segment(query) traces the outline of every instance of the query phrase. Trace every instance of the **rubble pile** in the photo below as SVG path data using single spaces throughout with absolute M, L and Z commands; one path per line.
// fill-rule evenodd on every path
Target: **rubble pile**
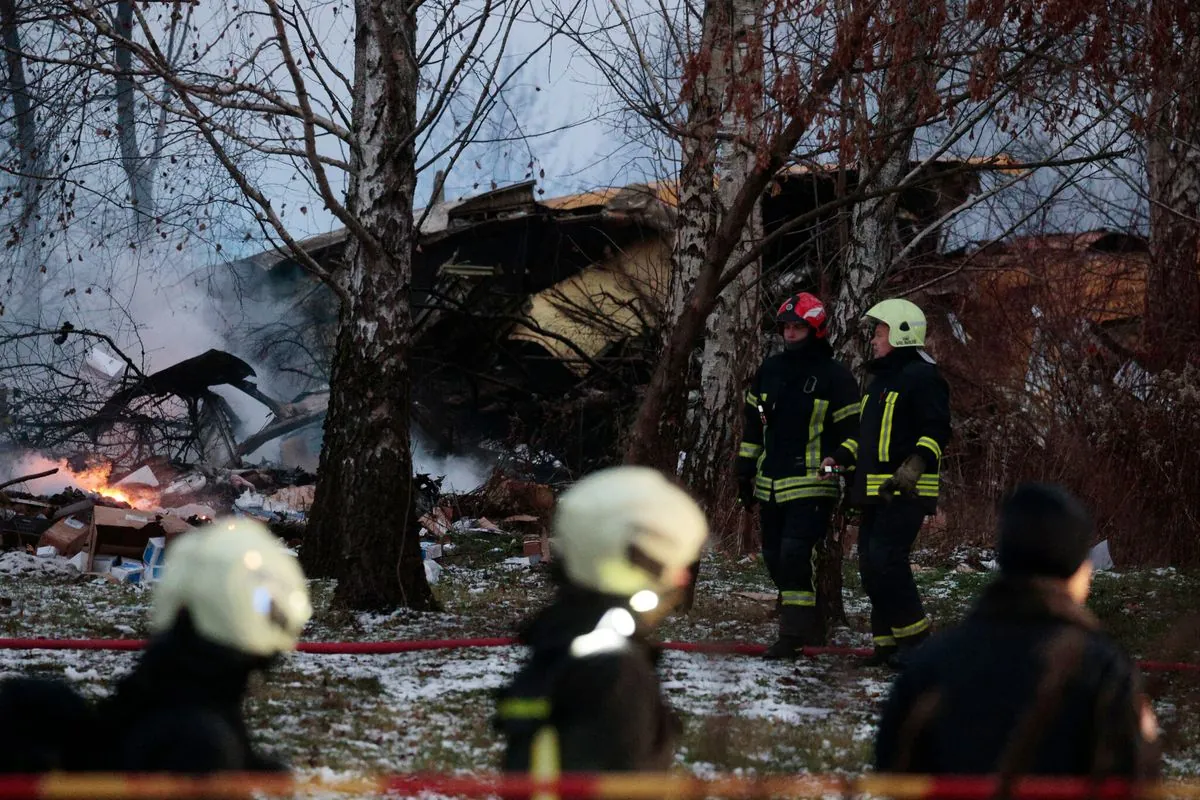
M 516 538 L 522 544 L 522 555 L 508 560 L 513 564 L 527 567 L 550 561 L 549 534 L 551 517 L 555 501 L 554 490 L 548 485 L 517 479 L 496 470 L 481 487 L 469 493 L 437 495 L 439 483 L 423 476 L 426 480 L 418 484 L 421 490 L 418 502 L 422 554 L 426 567 L 426 574 L 431 583 L 436 583 L 442 571 L 441 559 L 454 551 L 464 537 L 498 535 Z
M 39 473 L 38 478 L 62 472 L 69 485 L 61 491 L 41 496 L 14 490 L 28 481 L 16 480 L 0 493 L 0 549 L 5 549 L 8 574 L 36 572 L 60 573 L 67 569 L 86 574 L 103 575 L 118 583 L 149 584 L 161 579 L 164 549 L 171 540 L 228 513 L 251 516 L 295 538 L 294 526 L 302 527 L 315 490 L 315 477 L 298 469 L 226 469 L 178 464 L 163 458 L 149 459 L 128 470 L 115 471 L 110 464 L 96 464 L 85 456 L 62 460 L 59 467 Z
M 78 458 L 62 460 L 59 467 L 39 473 L 38 477 L 63 471 L 69 486 L 52 494 L 36 495 L 16 490 L 30 481 L 16 480 L 0 492 L 0 550 L 12 551 L 10 569 L 24 571 L 72 569 L 79 573 L 103 575 L 116 582 L 141 585 L 154 583 L 161 578 L 163 553 L 171 540 L 224 515 L 250 516 L 261 521 L 290 542 L 301 540 L 315 494 L 315 477 L 303 470 L 265 467 L 236 469 L 181 464 L 164 458 L 151 458 L 121 471 L 109 465 Z M 521 555 L 509 560 L 524 567 L 550 561 L 549 528 L 556 495 L 551 486 L 517 478 L 496 469 L 478 490 L 461 494 L 441 494 L 442 479 L 427 475 L 416 475 L 416 510 L 421 526 L 421 547 L 429 582 L 437 583 L 445 562 L 468 538 L 502 536 L 506 547 L 520 546 Z

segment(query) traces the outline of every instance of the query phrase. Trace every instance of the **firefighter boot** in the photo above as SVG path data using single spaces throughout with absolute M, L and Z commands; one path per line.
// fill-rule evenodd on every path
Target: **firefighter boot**
M 898 646 L 894 643 L 881 643 L 877 641 L 874 646 L 874 651 L 871 655 L 857 659 L 857 665 L 861 667 L 876 667 L 888 665 L 898 652 Z
M 802 654 L 802 649 L 807 646 L 818 646 L 824 643 L 822 620 L 818 608 L 811 606 L 782 605 L 780 615 L 780 630 L 779 639 L 764 652 L 764 659 L 793 659 Z
M 897 639 L 898 645 L 896 650 L 886 661 L 888 666 L 898 671 L 902 670 L 909 664 L 914 653 L 917 649 L 930 635 L 931 631 L 927 629 L 918 634 Z

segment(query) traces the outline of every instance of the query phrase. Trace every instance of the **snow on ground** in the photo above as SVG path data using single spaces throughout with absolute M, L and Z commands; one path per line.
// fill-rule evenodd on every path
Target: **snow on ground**
M 32 554 L 21 551 L 7 551 L 0 554 L 0 574 L 11 577 L 24 576 L 59 576 L 64 577 L 78 574 L 78 570 L 65 558 L 60 557 L 40 558 Z
M 502 752 L 490 725 L 495 692 L 521 666 L 524 648 L 500 647 L 373 656 L 293 654 L 255 687 L 246 709 L 251 728 L 263 746 L 289 760 L 301 775 L 334 779 L 381 772 L 427 770 L 464 772 L 496 769 Z M 870 763 L 876 716 L 892 677 L 884 670 L 857 670 L 843 657 L 827 656 L 788 664 L 741 656 L 718 656 L 670 651 L 659 665 L 665 693 L 684 721 L 684 732 L 677 758 L 680 768 L 702 775 L 718 772 L 749 774 L 813 771 L 861 772 Z M 330 608 L 331 584 L 315 580 L 312 585 L 316 615 L 304 636 L 310 640 L 379 640 L 511 635 L 519 621 L 551 596 L 545 570 L 507 563 L 520 543 L 502 536 L 482 535 L 442 560 L 446 570 L 435 589 L 446 613 L 351 614 Z M 22 553 L 0 555 L 0 637 L 145 637 L 150 591 L 78 574 Z M 690 615 L 670 618 L 661 631 L 663 639 L 769 641 L 777 624 L 771 616 L 770 590 L 759 560 L 713 557 L 703 563 L 696 606 Z M 1095 609 L 1133 651 L 1157 655 L 1188 614 L 1196 614 L 1200 579 L 1175 569 L 1098 575 Z M 101 697 L 138 656 L 124 652 L 0 650 L 0 678 L 21 674 L 62 678 L 90 697 Z M 1200 775 L 1200 679 L 1170 675 L 1150 685 L 1168 737 L 1165 765 L 1170 775 Z M 917 577 L 935 620 L 953 620 L 988 579 L 988 552 L 963 552 L 941 560 L 925 553 Z M 858 590 L 852 556 L 847 562 L 845 596 L 849 624 L 834 631 L 831 639 L 839 644 L 867 645 L 867 605 Z

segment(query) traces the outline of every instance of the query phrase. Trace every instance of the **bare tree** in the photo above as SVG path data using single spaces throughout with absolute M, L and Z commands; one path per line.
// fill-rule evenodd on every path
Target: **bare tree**
M 16 0 L 3 0 L 0 4 L 0 36 L 5 52 L 5 65 L 7 69 L 7 96 L 12 108 L 11 120 L 16 132 L 12 139 L 16 182 L 12 195 L 18 198 L 16 218 L 10 228 L 7 246 L 16 251 L 14 278 L 20 288 L 18 297 L 21 314 L 35 322 L 41 321 L 41 276 L 36 257 L 36 233 L 30 230 L 38 211 L 41 186 L 37 178 L 41 170 L 43 156 L 34 108 L 34 102 L 26 72 Z
M 1151 30 L 1166 41 L 1158 42 L 1158 60 L 1149 70 L 1150 106 L 1146 124 L 1150 230 L 1152 254 L 1144 313 L 1145 343 L 1150 366 L 1179 368 L 1195 357 L 1200 344 L 1200 100 L 1195 89 L 1200 78 L 1200 8 L 1161 0 L 1150 4 Z
M 714 0 L 706 4 L 704 24 L 715 32 L 715 43 L 705 78 L 707 98 L 689 108 L 689 126 L 696 125 L 694 158 L 699 158 L 702 167 L 690 167 L 686 156 L 681 177 L 682 197 L 689 193 L 711 198 L 714 207 L 702 231 L 687 231 L 696 219 L 683 212 L 679 217 L 680 242 L 689 246 L 676 248 L 672 281 L 691 289 L 703 267 L 704 248 L 715 225 L 734 202 L 752 170 L 756 157 L 752 144 L 759 140 L 758 127 L 762 123 L 763 53 L 761 34 L 763 6 L 755 0 Z M 744 386 L 757 365 L 759 316 L 759 264 L 756 258 L 718 296 L 714 312 L 708 317 L 697 369 L 699 398 L 689 411 L 687 442 L 691 442 L 682 461 L 682 478 L 696 494 L 707 502 L 710 513 L 718 515 L 721 509 L 733 508 L 736 489 L 728 467 L 730 454 L 736 451 L 740 437 Z M 762 236 L 761 206 L 757 203 L 748 215 L 746 225 L 730 257 L 735 262 Z M 709 136 L 708 114 L 717 114 L 716 126 Z M 677 314 L 683 310 L 685 294 L 672 309 Z
M 331 373 L 331 390 L 316 497 L 307 528 L 304 560 L 311 573 L 338 577 L 338 598 L 356 608 L 433 605 L 421 563 L 413 505 L 408 356 L 411 343 L 408 299 L 415 225 L 413 196 L 418 168 L 434 163 L 453 164 L 499 101 L 506 86 L 544 44 L 544 40 L 514 62 L 504 60 L 507 43 L 527 2 L 483 0 L 473 5 L 357 0 L 352 21 L 341 28 L 353 37 L 353 78 L 339 68 L 327 30 L 343 6 L 314 9 L 267 0 L 265 9 L 235 10 L 213 40 L 201 42 L 193 25 L 181 58 L 172 58 L 171 27 L 155 21 L 153 10 L 178 13 L 174 3 L 131 4 L 132 29 L 122 27 L 123 0 L 117 0 L 115 17 L 106 13 L 111 6 L 68 1 L 61 4 L 64 22 L 79 36 L 108 43 L 108 53 L 97 50 L 87 69 L 121 78 L 132 74 L 140 100 L 169 113 L 172 123 L 199 135 L 251 205 L 264 232 L 332 290 L 340 303 L 340 320 Z M 247 152 L 293 164 L 325 207 L 351 234 L 343 269 L 333 272 L 304 252 L 271 191 L 238 161 Z M 152 90 L 159 80 L 170 88 L 166 96 Z M 237 27 L 246 44 L 240 49 L 231 32 Z M 417 40 L 423 18 L 429 35 Z

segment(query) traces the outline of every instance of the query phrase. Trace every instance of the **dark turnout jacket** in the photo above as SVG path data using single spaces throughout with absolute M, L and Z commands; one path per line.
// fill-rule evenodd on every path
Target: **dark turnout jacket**
M 1073 602 L 1059 583 L 1003 577 L 988 588 L 964 623 L 931 639 L 913 655 L 912 660 L 898 678 L 883 711 L 876 743 L 876 768 L 882 772 L 1067 776 L 1105 776 L 1135 779 L 1155 777 L 1157 756 L 1142 730 L 1144 696 L 1135 666 L 1100 629 L 1096 618 Z
M 838 497 L 838 482 L 821 479 L 820 465 L 841 443 L 854 436 L 858 428 L 859 405 L 858 386 L 848 368 L 833 357 L 833 351 L 826 340 L 808 339 L 802 346 L 767 357 L 757 371 L 745 396 L 743 439 L 739 449 L 738 474 L 745 479 L 754 477 L 754 494 L 760 500 L 779 503 L 804 499 Z
M 520 640 L 533 650 L 529 659 L 510 684 L 498 692 L 495 725 L 506 740 L 504 770 L 540 774 L 586 771 L 662 771 L 672 766 L 681 724 L 662 698 L 656 667 L 658 651 L 637 635 L 572 652 L 572 643 L 596 630 L 606 611 L 620 605 L 619 599 L 568 590 L 521 631 Z
M 943 451 L 951 437 L 951 417 L 948 385 L 930 356 L 916 348 L 897 348 L 886 356 L 868 362 L 867 370 L 871 377 L 861 399 L 859 423 L 856 434 L 843 441 L 834 456 L 839 465 L 856 468 L 851 487 L 851 501 L 858 505 L 882 502 L 878 490 L 909 456 L 919 455 L 926 465 L 915 489 L 927 513 L 934 514 L 940 492 L 940 468 Z

